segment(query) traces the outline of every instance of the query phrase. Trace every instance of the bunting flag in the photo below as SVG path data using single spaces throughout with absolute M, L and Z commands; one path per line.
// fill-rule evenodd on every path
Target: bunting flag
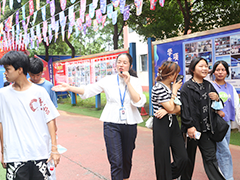
M 89 4 L 89 15 L 91 19 L 93 19 L 95 14 L 95 9 L 93 8 L 93 4 L 91 4 L 93 3 Z
M 42 16 L 42 20 L 45 21 L 46 19 L 46 6 L 44 6 L 41 8 Z
M 48 26 L 47 21 L 44 21 L 43 23 L 42 34 L 43 32 L 43 37 L 46 38 L 47 34 Z
M 93 9 L 96 9 L 98 5 L 98 0 L 94 0 L 92 1 L 93 7 Z
M 136 9 L 136 14 L 137 16 L 141 15 L 142 11 L 143 2 L 142 1 L 144 0 L 138 0 L 138 2 L 141 2 L 137 4 Z
M 0 21 L 1 19 L 1 1 L 0 3 Z
M 61 28 L 62 40 L 63 42 L 65 38 L 65 26 L 62 26 Z
M 112 15 L 112 24 L 115 25 L 117 21 L 117 10 L 113 12 Z
M 19 22 L 16 26 L 16 30 L 18 36 L 20 32 L 20 23 Z
M 58 38 L 59 25 L 59 21 L 56 21 L 55 24 L 55 43 Z
M 0 26 L 0 34 L 3 34 L 3 23 L 1 21 Z
M 21 0 L 17 0 L 18 3 L 21 3 Z
M 12 26 L 12 22 L 13 16 L 12 14 L 11 16 L 9 16 L 7 20 L 5 22 L 5 31 L 7 31 L 7 32 L 11 30 Z
M 36 20 L 37 14 L 38 11 L 35 11 L 33 17 L 33 21 L 31 23 L 32 27 L 34 25 Z
M 123 16 L 123 20 L 126 21 L 129 19 L 129 5 L 127 5 L 126 7 L 125 5 Z
M 91 26 L 92 22 L 91 18 L 90 17 L 88 13 L 86 16 L 86 26 L 89 27 Z
M 49 39 L 49 43 L 51 43 L 53 37 L 52 32 L 52 25 L 50 23 L 48 26 L 48 31 Z
M 100 0 L 100 7 L 102 14 L 105 14 L 106 12 L 106 0 Z
M 66 0 L 60 0 L 61 9 L 64 11 L 66 7 Z
M 94 19 L 93 22 L 93 29 L 95 32 L 98 31 L 98 23 L 96 19 Z
M 77 20 L 77 23 L 76 24 L 79 30 L 80 31 L 84 30 L 83 29 L 82 21 L 79 17 Z
M 53 30 L 55 30 L 56 24 L 55 20 L 55 16 L 52 16 L 51 19 L 51 26 Z
M 2 3 L 3 3 L 2 8 L 2 14 L 4 15 L 5 10 L 6 0 L 3 0 Z
M 77 24 L 75 24 L 75 37 L 77 38 L 79 35 L 79 30 Z
M 41 44 L 42 40 L 40 29 L 40 25 L 39 23 L 36 27 L 36 32 L 39 44 L 40 42 Z
M 20 36 L 16 35 L 16 46 L 17 44 L 16 49 L 18 45 L 19 47 L 19 37 Z
M 29 12 L 30 16 L 33 15 L 34 11 L 34 5 L 33 0 L 29 0 Z
M 62 27 L 66 25 L 66 18 L 64 12 L 65 11 L 61 11 L 59 14 L 60 22 L 60 24 Z
M 74 2 L 75 4 L 75 0 L 71 0 L 72 5 Z
M 40 0 L 36 0 L 36 8 L 38 12 L 40 9 Z
M 22 7 L 22 17 L 24 21 L 25 19 L 25 3 Z
M 81 0 L 81 11 L 85 12 L 86 10 L 86 0 Z
M 68 40 L 70 38 L 73 28 L 71 27 L 74 27 L 70 25 L 70 24 L 69 22 L 68 31 Z
M 16 11 L 15 23 L 18 24 L 19 22 L 19 10 Z
M 110 19 L 112 19 L 113 7 L 112 3 L 111 5 L 110 3 L 107 7 L 107 17 Z
M 54 16 L 55 12 L 55 1 L 53 0 L 50 2 L 50 12 L 51 16 Z
M 13 0 L 9 0 L 9 7 L 12 11 L 13 7 Z
M 73 5 L 69 7 L 69 14 L 68 12 L 69 21 L 71 24 L 71 26 L 73 26 L 75 22 L 75 16 L 74 9 L 74 5 Z
M 31 39 L 34 40 L 35 40 L 35 35 L 34 31 L 35 33 L 34 28 L 33 26 L 30 30 L 31 35 Z
M 30 16 L 27 17 L 26 29 L 28 29 L 28 27 L 30 20 Z
M 15 26 L 12 26 L 12 41 L 13 43 L 12 44 L 14 50 L 14 44 L 15 30 Z
M 159 0 L 159 3 L 161 7 L 164 7 L 165 0 Z
M 150 0 L 150 10 L 155 10 L 156 5 L 157 1 L 158 0 Z
M 19 37 L 20 35 L 19 40 L 18 50 L 20 50 L 22 42 L 22 33 L 20 33 Z
M 84 22 L 85 12 L 81 10 L 80 11 L 80 18 L 82 22 Z
M 50 0 L 46 0 L 46 4 L 49 4 L 50 2 Z
M 112 0 L 112 3 L 115 8 L 119 6 L 120 0 Z
M 126 4 L 126 0 L 120 0 L 120 11 L 123 15 L 124 11 L 125 5 Z
M 96 10 L 96 19 L 98 23 L 101 23 L 102 21 L 102 16 L 101 9 L 97 9 L 99 10 Z
M 104 26 L 106 21 L 107 15 L 103 15 L 105 16 L 102 16 L 102 29 Z
M 83 29 L 84 35 L 86 35 L 86 31 L 87 27 L 86 23 L 84 24 L 83 25 Z

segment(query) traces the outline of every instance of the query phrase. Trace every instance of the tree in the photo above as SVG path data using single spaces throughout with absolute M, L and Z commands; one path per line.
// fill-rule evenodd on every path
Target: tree
M 240 7 L 240 0 L 228 0 L 230 1 L 220 0 L 217 1 L 213 0 L 173 0 L 165 1 L 164 7 L 160 7 L 157 3 L 156 8 L 153 12 L 150 9 L 150 5 L 149 1 L 144 1 L 143 7 L 143 11 L 140 16 L 136 16 L 136 9 L 132 4 L 131 9 L 131 14 L 130 18 L 127 23 L 134 30 L 139 34 L 147 37 L 154 37 L 158 39 L 170 38 L 182 34 L 187 34 L 189 28 L 193 32 L 197 32 L 211 29 L 238 23 L 240 22 L 240 17 L 239 13 Z

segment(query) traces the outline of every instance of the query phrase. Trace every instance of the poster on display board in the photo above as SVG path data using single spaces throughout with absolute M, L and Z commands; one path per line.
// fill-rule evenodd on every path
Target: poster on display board
M 97 82 L 101 79 L 108 75 L 116 74 L 117 73 L 116 68 L 116 59 L 119 54 L 123 53 L 127 53 L 129 51 L 126 49 L 122 50 L 118 50 L 107 53 L 102 53 L 89 56 L 75 58 L 63 61 L 53 62 L 54 83 L 56 86 L 58 82 L 64 82 L 69 84 L 70 85 L 78 87 L 85 85 L 91 84 Z
M 230 75 L 226 79 L 226 81 L 233 85 L 240 94 L 240 28 L 240 24 L 221 28 L 215 30 L 211 30 L 199 33 L 195 33 L 195 37 L 194 34 L 183 36 L 179 38 L 173 38 L 168 42 L 154 42 L 154 72 L 156 78 L 157 71 L 163 62 L 168 60 L 177 62 L 180 66 L 181 70 L 180 74 L 184 75 L 184 82 L 190 79 L 191 75 L 188 70 L 191 62 L 195 57 L 200 57 L 204 58 L 208 61 L 209 67 L 209 72 L 206 79 L 210 81 L 214 80 L 210 76 L 211 71 L 213 66 L 216 61 L 223 60 L 227 62 L 229 66 Z

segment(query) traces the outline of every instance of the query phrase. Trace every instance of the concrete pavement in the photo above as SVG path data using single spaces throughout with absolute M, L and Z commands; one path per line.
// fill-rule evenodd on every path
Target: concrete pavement
M 103 123 L 96 118 L 89 117 L 60 111 L 61 116 L 57 118 L 58 132 L 58 143 L 68 149 L 61 157 L 61 161 L 56 170 L 57 176 L 57 180 L 111 180 L 110 171 L 110 167 L 108 162 L 103 134 Z M 153 154 L 152 131 L 146 128 L 138 127 L 138 134 L 136 142 L 136 148 L 133 155 L 133 165 L 130 180 L 156 180 L 155 175 Z M 229 145 L 232 153 L 234 170 L 234 176 L 235 180 L 240 179 L 240 169 L 239 171 L 240 163 L 240 147 L 237 146 Z M 201 155 L 198 150 L 193 180 L 207 180 L 202 163 Z

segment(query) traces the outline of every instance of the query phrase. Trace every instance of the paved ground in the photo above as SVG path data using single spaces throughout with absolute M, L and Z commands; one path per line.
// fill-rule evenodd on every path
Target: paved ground
M 58 129 L 58 143 L 68 149 L 61 157 L 61 161 L 57 169 L 57 180 L 98 180 L 102 179 L 106 180 L 110 180 L 110 167 L 107 158 L 102 129 L 103 123 L 95 118 L 72 114 L 60 111 L 61 116 L 57 119 Z M 134 151 L 133 162 L 133 166 L 130 180 L 152 180 L 156 179 L 155 176 L 153 154 L 152 135 L 152 131 L 146 128 L 138 127 L 138 134 L 136 142 L 136 148 Z M 240 179 L 240 147 L 230 145 L 233 158 L 234 174 L 235 180 Z M 203 167 L 200 152 L 197 156 L 193 180 L 207 180 Z

